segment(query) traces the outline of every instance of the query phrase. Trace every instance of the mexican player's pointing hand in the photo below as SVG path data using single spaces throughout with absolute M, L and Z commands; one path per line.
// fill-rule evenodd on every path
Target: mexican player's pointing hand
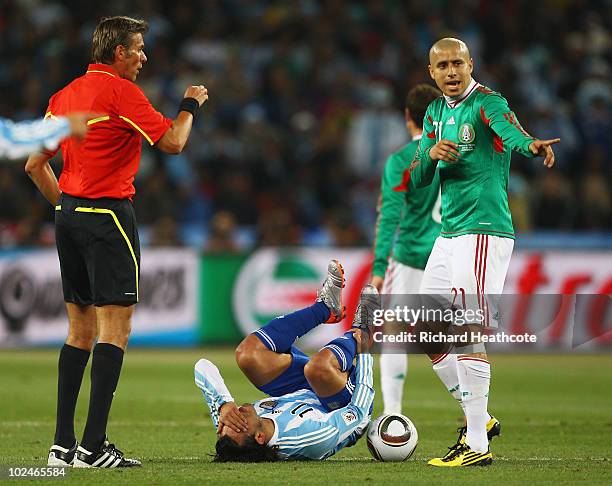
M 200 108 L 208 99 L 208 93 L 207 88 L 202 85 L 192 86 L 188 87 L 184 94 L 184 98 L 188 98 L 188 97 L 196 99 L 198 101 Z
M 539 156 L 545 157 L 543 164 L 548 168 L 551 168 L 555 162 L 555 158 L 553 150 L 551 146 L 555 144 L 560 142 L 560 137 L 555 139 L 545 140 L 541 140 L 537 139 L 530 143 L 529 149 L 534 155 Z
M 438 142 L 430 149 L 429 154 L 432 160 L 442 160 L 446 162 L 456 162 L 459 158 L 459 153 L 457 149 L 458 148 L 457 144 L 449 140 L 443 139 Z

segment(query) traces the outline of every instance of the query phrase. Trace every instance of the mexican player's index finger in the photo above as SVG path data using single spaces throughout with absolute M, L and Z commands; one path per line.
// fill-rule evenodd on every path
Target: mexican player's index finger
M 560 138 L 554 138 L 556 139 L 544 140 L 541 141 L 543 145 L 548 146 L 555 144 L 560 142 Z
M 546 146 L 545 148 L 546 152 L 546 156 L 544 161 L 544 165 L 548 168 L 551 168 L 554 164 L 555 163 L 555 159 L 554 152 L 550 146 Z

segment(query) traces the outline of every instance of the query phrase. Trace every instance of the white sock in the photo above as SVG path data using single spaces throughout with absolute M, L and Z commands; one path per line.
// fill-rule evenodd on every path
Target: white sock
M 457 357 L 455 349 L 451 349 L 448 353 L 433 361 L 432 360 L 433 369 L 451 395 L 458 401 L 465 413 L 464 405 L 461 396 L 457 368 Z
M 475 452 L 483 453 L 488 451 L 488 441 L 486 429 L 486 425 L 490 417 L 487 411 L 488 398 L 491 374 L 489 362 L 483 359 L 460 355 L 457 359 L 457 366 L 459 382 L 467 420 L 467 430 L 466 443 Z
M 407 355 L 404 353 L 385 353 L 384 349 L 380 356 L 380 362 L 381 384 L 385 414 L 396 413 L 401 413 L 402 409 L 402 400 L 404 381 L 407 370 Z

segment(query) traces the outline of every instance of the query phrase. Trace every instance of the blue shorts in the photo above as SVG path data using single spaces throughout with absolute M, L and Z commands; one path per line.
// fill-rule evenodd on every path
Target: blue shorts
M 310 357 L 293 345 L 290 350 L 292 361 L 289 367 L 283 373 L 267 384 L 257 388 L 271 397 L 277 397 L 294 392 L 301 389 L 305 389 L 313 391 L 304 374 L 304 368 L 309 361 Z M 336 394 L 329 397 L 318 397 L 319 401 L 330 411 L 346 406 L 351 400 L 352 395 L 355 388 L 355 367 L 353 366 L 349 371 L 349 376 L 346 384 L 343 390 Z

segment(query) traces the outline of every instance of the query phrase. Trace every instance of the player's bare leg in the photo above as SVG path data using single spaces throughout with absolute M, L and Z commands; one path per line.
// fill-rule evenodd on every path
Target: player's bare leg
M 80 349 L 90 352 L 96 340 L 98 333 L 97 319 L 95 309 L 93 305 L 82 306 L 71 303 L 66 303 L 67 312 L 69 323 L 69 329 L 66 344 L 74 347 Z
M 125 351 L 131 331 L 131 322 L 135 305 L 124 306 L 118 305 L 105 305 L 95 307 L 99 330 L 99 336 L 98 343 L 108 343 L 120 348 Z
M 305 366 L 304 373 L 313 390 L 318 396 L 327 397 L 337 394 L 346 386 L 348 375 L 348 371 L 342 371 L 341 366 L 335 354 L 330 349 L 324 348 L 315 354 Z
M 372 285 L 366 285 L 362 290 L 358 307 L 356 311 L 351 330 L 327 344 L 309 360 L 304 369 L 304 375 L 321 402 L 330 409 L 335 409 L 350 400 L 351 391 L 355 384 L 351 379 L 354 358 L 359 351 L 364 340 L 370 343 L 375 310 L 380 309 L 380 296 L 377 289 Z
M 286 371 L 292 362 L 291 354 L 277 353 L 268 349 L 258 337 L 251 333 L 240 343 L 235 352 L 236 362 L 245 375 L 256 387 L 260 387 L 272 381 Z

